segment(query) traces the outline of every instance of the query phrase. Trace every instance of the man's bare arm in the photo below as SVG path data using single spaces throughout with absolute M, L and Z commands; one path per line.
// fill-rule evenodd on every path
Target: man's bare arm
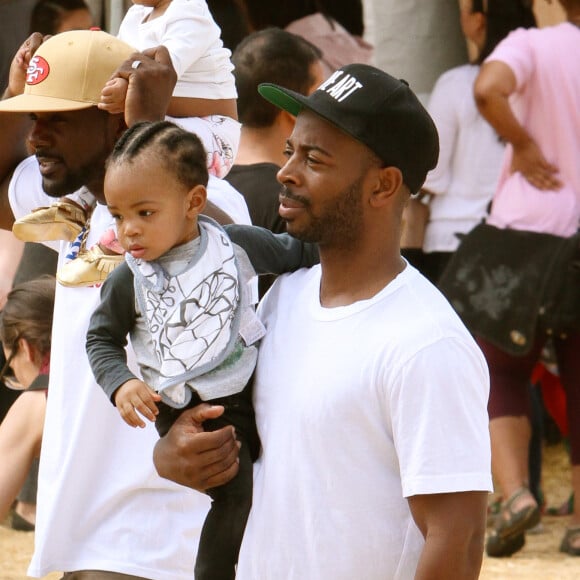
M 185 486 L 201 491 L 221 485 L 232 479 L 237 473 L 239 465 L 238 460 L 239 444 L 235 438 L 234 428 L 228 426 L 213 432 L 204 432 L 203 421 L 216 418 L 223 413 L 223 407 L 202 404 L 183 412 L 172 426 L 167 434 L 158 441 L 154 450 L 153 458 L 156 469 L 160 476 Z
M 520 172 L 534 187 L 544 190 L 558 190 L 562 185 L 557 176 L 558 168 L 547 161 L 542 152 L 540 145 L 534 140 L 515 116 L 510 103 L 510 96 L 517 90 L 516 77 L 508 65 L 498 60 L 484 63 L 474 85 L 474 95 L 477 106 L 481 114 L 495 130 L 499 136 L 512 145 L 513 150 L 512 167 L 512 172 Z
M 416 570 L 415 580 L 446 580 L 450 578 L 458 580 L 476 580 L 479 576 L 482 563 L 487 509 L 487 492 L 474 492 L 476 491 L 413 496 L 408 499 L 412 515 L 415 522 L 425 539 L 425 544 Z
M 159 121 L 165 118 L 167 110 L 177 78 L 169 53 L 164 46 L 158 46 L 133 55 L 119 66 L 112 78 L 118 77 L 125 79 L 128 83 L 127 93 L 125 99 L 125 122 L 128 127 L 140 121 Z M 134 61 L 140 61 L 140 65 L 136 69 L 132 65 Z
M 0 124 L 3 128 L 0 132 L 0 229 L 11 229 L 14 218 L 7 199 L 9 182 L 15 168 L 28 154 L 26 147 L 26 139 L 30 126 L 30 122 L 27 114 L 19 113 L 0 112 Z M 12 60 L 9 78 L 9 84 L 3 94 L 3 100 L 20 94 L 24 91 L 26 75 L 26 71 L 30 58 L 43 41 L 43 37 L 38 33 L 34 33 L 20 47 Z

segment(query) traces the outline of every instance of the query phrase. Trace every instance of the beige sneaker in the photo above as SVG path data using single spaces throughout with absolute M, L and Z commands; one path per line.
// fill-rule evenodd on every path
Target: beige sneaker
M 31 213 L 14 222 L 12 230 L 15 236 L 22 241 L 39 242 L 53 240 L 63 240 L 74 241 L 80 233 L 87 220 L 87 213 L 83 208 L 65 198 L 50 206 L 38 208 Z
M 58 270 L 56 275 L 58 282 L 64 286 L 71 287 L 77 287 L 90 286 L 101 283 L 107 278 L 108 274 L 114 270 L 118 265 L 124 261 L 123 255 L 119 254 L 109 255 L 104 253 L 97 244 L 87 251 L 81 251 L 77 257 L 65 264 Z

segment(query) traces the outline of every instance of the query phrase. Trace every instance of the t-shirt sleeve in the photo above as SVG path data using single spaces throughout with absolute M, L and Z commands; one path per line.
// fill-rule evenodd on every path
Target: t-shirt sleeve
M 423 348 L 401 367 L 388 396 L 391 412 L 393 437 L 400 465 L 403 497 L 426 494 L 472 491 L 492 491 L 491 458 L 487 408 L 489 389 L 489 377 L 486 364 L 477 347 L 457 338 L 445 338 Z
M 132 273 L 127 265 L 123 263 L 116 268 L 106 280 L 101 289 L 101 303 L 92 314 L 86 340 L 86 348 L 89 362 L 97 383 L 101 386 L 110 399 L 119 386 L 131 379 L 136 378 L 127 365 L 127 357 L 125 348 L 127 344 L 127 336 L 135 324 L 135 299 Z
M 33 210 L 40 207 L 45 207 L 55 203 L 56 199 L 49 196 L 43 191 L 41 176 L 39 170 L 38 162 L 33 155 L 23 160 L 16 168 L 9 183 L 8 194 L 8 199 L 15 219 L 18 219 L 28 214 Z M 47 241 L 41 243 L 45 246 L 55 251 L 59 251 L 61 245 L 61 241 Z
M 37 160 L 33 155 L 23 160 L 16 168 L 10 181 L 8 192 L 8 196 L 12 211 L 16 219 L 26 215 L 36 208 L 50 205 L 57 200 L 48 196 L 42 189 L 42 181 Z
M 516 77 L 517 89 L 519 91 L 533 73 L 534 69 L 534 61 L 533 52 L 530 48 L 530 34 L 534 31 L 523 29 L 517 29 L 509 34 L 502 42 L 500 42 L 486 60 L 486 62 L 497 61 L 501 61 L 510 67 Z

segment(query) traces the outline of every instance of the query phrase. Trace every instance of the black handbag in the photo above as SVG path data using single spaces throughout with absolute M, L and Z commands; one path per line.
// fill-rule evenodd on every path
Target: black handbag
M 483 338 L 511 355 L 523 355 L 528 353 L 534 342 L 535 334 L 538 329 L 547 333 L 560 335 L 580 329 L 580 239 L 578 235 L 567 238 L 541 233 L 499 228 L 483 223 L 464 236 L 459 247 L 450 260 L 439 281 L 438 286 L 472 333 Z

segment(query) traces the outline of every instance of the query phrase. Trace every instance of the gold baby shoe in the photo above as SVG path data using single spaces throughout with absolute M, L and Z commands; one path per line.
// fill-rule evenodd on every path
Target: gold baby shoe
M 63 240 L 74 241 L 80 233 L 87 220 L 87 214 L 85 210 L 73 202 L 64 198 L 50 206 L 37 208 L 27 215 L 14 222 L 12 230 L 15 236 L 22 241 L 39 242 L 53 240 Z
M 90 286 L 101 283 L 107 278 L 108 274 L 114 270 L 118 265 L 124 261 L 123 255 L 119 254 L 108 255 L 104 253 L 97 244 L 87 251 L 81 250 L 76 258 L 66 263 L 58 270 L 56 275 L 58 282 L 64 286 L 71 287 L 77 287 Z

